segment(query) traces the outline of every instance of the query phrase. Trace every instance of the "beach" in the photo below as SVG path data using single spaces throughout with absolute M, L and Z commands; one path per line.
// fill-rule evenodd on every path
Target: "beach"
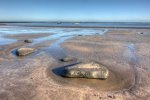
M 2 35 L 0 35 L 1 40 L 0 51 L 0 99 L 3 100 L 69 100 L 109 100 L 113 99 L 118 100 L 150 100 L 150 45 L 150 29 L 123 28 L 86 28 L 51 27 L 29 27 L 25 29 L 21 27 L 22 31 L 16 31 L 14 27 L 2 25 L 0 27 L 3 28 Z M 59 68 L 69 65 L 81 62 L 89 62 L 94 61 L 106 66 L 110 73 L 108 78 L 105 80 L 94 79 L 76 78 L 70 78 L 62 77 L 59 73 Z M 30 55 L 20 57 L 15 54 L 15 50 L 22 47 L 29 47 L 34 48 L 37 50 Z M 69 62 L 63 62 L 58 60 L 66 56 L 71 56 L 77 59 Z M 31 43 L 25 43 L 24 40 L 26 39 L 30 39 L 34 41 Z M 3 32 L 6 32 L 6 29 L 11 29 L 4 34 Z M 10 41 L 4 43 L 5 39 Z M 25 33 L 29 31 L 29 33 Z M 12 33 L 8 32 L 11 31 Z

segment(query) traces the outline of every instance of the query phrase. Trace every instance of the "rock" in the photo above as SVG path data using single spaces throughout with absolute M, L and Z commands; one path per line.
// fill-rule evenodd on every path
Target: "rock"
M 117 98 L 113 95 L 108 95 L 109 98 L 113 99 Z
M 60 61 L 65 62 L 67 62 L 75 60 L 75 58 L 71 57 L 65 57 L 61 59 L 60 60 Z
M 142 31 L 140 34 L 144 34 Z
M 17 55 L 20 56 L 24 56 L 34 52 L 36 50 L 33 48 L 19 48 L 17 51 Z
M 80 34 L 79 34 L 78 36 L 84 36 Z
M 67 67 L 63 70 L 62 75 L 62 76 L 76 78 L 87 78 L 102 79 L 106 79 L 108 77 L 109 73 L 108 69 L 104 66 L 94 62 L 89 62 L 91 63 L 82 63 L 73 65 L 69 67 Z
M 26 43 L 32 43 L 34 41 L 30 40 L 27 39 L 23 41 Z
M 138 34 L 145 34 L 142 32 L 138 32 Z

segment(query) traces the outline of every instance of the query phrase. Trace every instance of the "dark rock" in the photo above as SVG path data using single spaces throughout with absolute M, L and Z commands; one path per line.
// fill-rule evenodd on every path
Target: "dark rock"
M 144 34 L 142 31 L 140 34 Z
M 108 77 L 109 73 L 108 69 L 104 66 L 94 62 L 89 62 L 91 63 L 82 63 L 73 65 L 70 67 L 66 67 L 62 73 L 62 75 L 66 77 L 83 78 L 91 78 L 102 79 L 106 79 Z
M 144 34 L 144 32 L 138 32 L 138 34 Z
M 79 34 L 78 36 L 84 36 L 80 34 Z
M 27 39 L 23 41 L 26 43 L 32 43 L 34 41 L 30 40 Z
M 19 48 L 17 51 L 17 55 L 20 56 L 24 56 L 34 52 L 36 50 L 33 48 Z
M 60 61 L 65 62 L 67 62 L 75 60 L 75 58 L 71 57 L 65 57 L 61 59 L 60 60 Z
M 108 95 L 109 98 L 113 99 L 117 98 L 113 95 Z

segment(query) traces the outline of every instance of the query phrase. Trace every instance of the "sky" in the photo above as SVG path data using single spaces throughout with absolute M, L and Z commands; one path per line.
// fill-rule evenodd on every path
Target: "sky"
M 120 21 L 135 22 L 150 22 L 150 0 L 0 0 L 0 21 L 74 21 L 93 22 L 112 21 L 116 22 Z

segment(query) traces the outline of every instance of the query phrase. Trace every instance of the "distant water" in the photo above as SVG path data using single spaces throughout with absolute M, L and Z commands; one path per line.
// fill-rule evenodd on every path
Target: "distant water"
M 77 22 L 79 23 L 75 22 L 77 23 L 73 22 L 32 22 L 28 23 L 0 23 L 3 24 L 10 25 L 25 26 L 45 27 L 56 26 L 69 26 L 74 27 L 72 26 L 77 27 L 104 27 L 108 28 L 106 27 L 119 28 L 150 28 L 150 22 Z

